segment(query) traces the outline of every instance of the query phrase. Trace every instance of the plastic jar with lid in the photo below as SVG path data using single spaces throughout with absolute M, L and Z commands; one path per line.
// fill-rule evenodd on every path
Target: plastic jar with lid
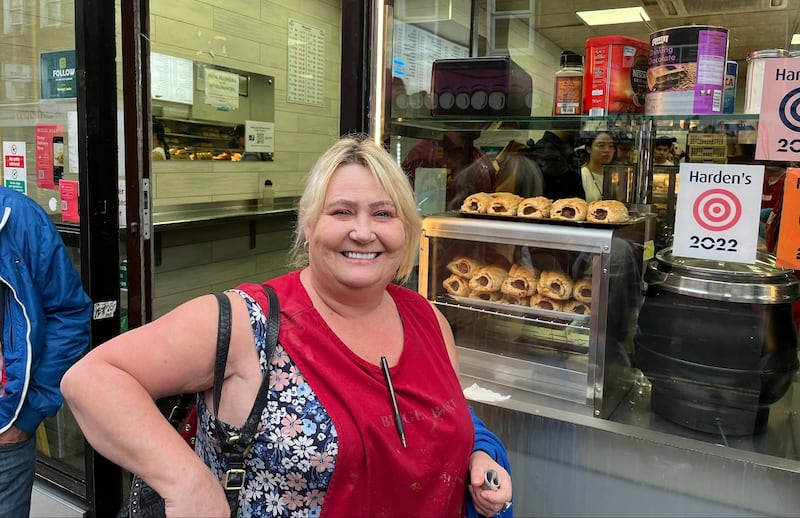
M 564 51 L 561 55 L 561 68 L 555 73 L 555 85 L 554 94 L 553 115 L 580 115 L 582 112 L 582 106 L 584 71 L 584 63 L 582 55 L 569 51 Z

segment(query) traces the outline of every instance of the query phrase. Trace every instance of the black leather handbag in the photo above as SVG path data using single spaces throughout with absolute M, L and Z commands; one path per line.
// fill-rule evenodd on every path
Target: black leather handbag
M 238 495 L 245 482 L 244 457 L 254 436 L 264 408 L 268 399 L 269 374 L 265 373 L 257 396 L 249 416 L 237 435 L 228 434 L 216 416 L 217 437 L 223 452 L 228 459 L 229 465 L 223 484 L 231 511 L 231 516 L 236 517 L 238 513 Z M 163 498 L 139 476 L 134 474 L 131 483 L 130 495 L 117 514 L 117 518 L 165 518 L 165 504 Z M 219 306 L 219 318 L 213 392 L 214 416 L 218 415 L 219 403 L 230 341 L 231 323 L 231 308 L 229 299 L 223 294 L 215 293 Z M 277 343 L 280 317 L 278 299 L 272 289 L 264 286 L 269 302 L 266 343 L 266 357 L 269 365 Z M 182 423 L 181 415 L 185 416 L 194 395 L 182 394 L 170 417 L 170 422 L 177 427 Z

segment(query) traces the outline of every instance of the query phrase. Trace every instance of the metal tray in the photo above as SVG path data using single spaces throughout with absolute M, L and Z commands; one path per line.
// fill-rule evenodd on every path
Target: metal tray
M 629 218 L 626 222 L 618 223 L 600 223 L 585 221 L 555 220 L 553 219 L 538 219 L 526 218 L 515 216 L 508 216 L 471 213 L 460 211 L 457 214 L 464 217 L 481 219 L 498 220 L 514 221 L 526 223 L 543 224 L 567 226 L 589 227 L 594 228 L 615 228 L 636 223 L 650 216 L 646 213 L 629 213 Z
M 540 319 L 563 323 L 570 323 L 576 325 L 583 325 L 588 323 L 591 315 L 584 315 L 558 311 L 548 310 L 512 304 L 505 304 L 474 298 L 458 296 L 448 294 L 442 296 L 459 304 L 491 310 L 502 313 L 512 313 L 531 316 Z

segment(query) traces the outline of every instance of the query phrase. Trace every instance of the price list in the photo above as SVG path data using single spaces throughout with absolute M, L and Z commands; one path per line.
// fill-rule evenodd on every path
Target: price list
M 287 102 L 322 107 L 323 102 L 325 39 L 325 33 L 323 29 L 290 19 L 288 27 L 288 67 Z

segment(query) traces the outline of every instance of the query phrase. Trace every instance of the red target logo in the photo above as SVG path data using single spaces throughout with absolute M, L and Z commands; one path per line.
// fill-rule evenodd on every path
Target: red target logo
M 738 197 L 734 194 L 727 190 L 721 189 L 711 189 L 700 194 L 695 201 L 693 208 L 693 213 L 695 220 L 700 226 L 709 231 L 723 231 L 728 230 L 737 224 L 742 214 L 742 206 Z

